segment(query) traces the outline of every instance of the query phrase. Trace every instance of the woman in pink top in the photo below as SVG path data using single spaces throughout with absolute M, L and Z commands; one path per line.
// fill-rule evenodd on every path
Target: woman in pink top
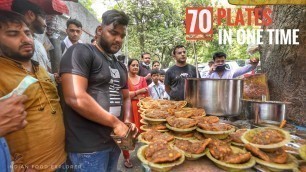
M 131 113 L 133 114 L 134 118 L 134 122 L 139 131 L 140 131 L 140 120 L 141 118 L 138 109 L 137 103 L 138 103 L 140 98 L 148 97 L 148 91 L 146 79 L 143 77 L 138 75 L 139 69 L 139 61 L 136 59 L 130 59 L 128 62 L 128 80 L 129 92 L 131 100 Z M 130 156 L 128 151 L 123 151 L 124 159 L 125 159 L 124 166 L 128 168 L 132 168 L 133 166 L 129 158 Z

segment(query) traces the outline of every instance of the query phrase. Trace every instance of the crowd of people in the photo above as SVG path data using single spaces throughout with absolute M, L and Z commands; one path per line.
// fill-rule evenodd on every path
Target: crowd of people
M 16 12 L 0 10 L 0 67 L 1 71 L 0 86 L 0 97 L 6 96 L 13 91 L 26 76 L 30 76 L 38 80 L 34 84 L 29 85 L 23 95 L 13 95 L 0 101 L 0 170 L 4 172 L 17 171 L 117 171 L 117 165 L 121 150 L 110 136 L 112 131 L 119 136 L 125 136 L 129 128 L 125 123 L 130 123 L 135 138 L 140 128 L 140 116 L 137 105 L 139 99 L 150 96 L 154 99 L 184 100 L 184 92 L 185 78 L 196 78 L 197 72 L 195 66 L 187 63 L 187 54 L 185 46 L 179 44 L 173 48 L 172 54 L 175 64 L 166 71 L 160 69 L 161 63 L 157 61 L 151 62 L 151 54 L 147 52 L 142 54 L 140 59 L 129 59 L 126 65 L 114 55 L 121 49 L 129 21 L 129 17 L 122 11 L 112 10 L 106 11 L 102 17 L 102 23 L 96 28 L 94 41 L 89 44 L 83 43 L 80 39 L 82 32 L 82 23 L 75 19 L 68 19 L 67 24 L 67 36 L 61 43 L 62 54 L 59 72 L 52 73 L 50 62 L 47 53 L 42 44 L 35 38 L 35 34 L 42 34 L 46 28 L 45 13 L 36 5 L 27 1 L 14 0 L 11 8 Z M 255 68 L 259 60 L 253 59 L 250 65 L 237 71 L 228 70 L 224 66 L 226 54 L 217 52 L 213 57 L 214 63 L 206 77 L 211 78 L 233 78 Z M 123 151 L 124 159 L 124 164 L 128 169 L 133 167 L 128 151 Z

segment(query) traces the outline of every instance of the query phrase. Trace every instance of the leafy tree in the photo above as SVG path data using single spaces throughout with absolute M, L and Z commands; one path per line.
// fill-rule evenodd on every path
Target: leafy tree
M 113 7 L 124 11 L 130 16 L 131 21 L 128 29 L 128 33 L 123 50 L 130 58 L 140 58 L 140 54 L 143 52 L 150 52 L 152 56 L 152 60 L 158 60 L 162 63 L 162 68 L 167 68 L 174 63 L 171 56 L 172 48 L 176 45 L 181 44 L 186 45 L 188 58 L 188 62 L 192 64 L 194 63 L 194 54 L 192 42 L 187 42 L 185 38 L 185 28 L 184 24 L 186 7 L 197 6 L 201 7 L 206 6 L 212 6 L 210 0 L 166 0 L 162 1 L 158 0 L 125 0 L 121 1 L 115 1 L 118 3 Z M 238 45 L 236 41 L 232 44 L 220 45 L 218 43 L 218 35 L 216 32 L 212 41 L 200 41 L 196 42 L 196 52 L 198 59 L 198 63 L 210 61 L 213 53 L 217 51 L 224 51 L 228 56 L 229 60 L 243 59 L 250 58 L 246 52 L 247 45 Z M 239 26 L 230 29 L 237 29 L 242 28 L 241 26 Z M 225 25 L 223 25 L 224 30 L 229 28 Z M 215 23 L 214 24 L 214 28 L 218 28 Z
M 95 16 L 96 16 L 96 13 L 91 7 L 93 3 L 93 0 L 78 0 L 78 2 L 84 6 L 89 12 Z

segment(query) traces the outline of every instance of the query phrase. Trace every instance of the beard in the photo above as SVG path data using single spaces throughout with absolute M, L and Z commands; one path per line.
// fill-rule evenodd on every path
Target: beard
M 181 64 L 185 64 L 186 62 L 186 60 L 183 60 L 179 59 L 178 58 L 177 63 Z
M 16 52 L 15 52 L 10 48 L 4 45 L 0 44 L 0 55 L 2 55 L 8 58 L 21 62 L 25 62 L 29 61 L 32 57 L 34 53 L 34 48 L 33 51 L 25 55 L 20 54 L 22 53 Z M 18 48 L 21 49 L 19 48 L 23 46 L 24 45 L 22 45 Z
M 37 20 L 32 23 L 32 28 L 34 31 L 34 33 L 39 34 L 43 34 L 45 30 L 45 27 L 41 26 L 41 23 L 40 25 L 39 20 L 38 22 Z
M 98 42 L 101 48 L 108 54 L 114 54 L 118 52 L 121 48 L 121 46 L 117 49 L 119 50 L 112 50 L 111 48 L 112 44 L 106 41 L 106 40 L 102 35 Z

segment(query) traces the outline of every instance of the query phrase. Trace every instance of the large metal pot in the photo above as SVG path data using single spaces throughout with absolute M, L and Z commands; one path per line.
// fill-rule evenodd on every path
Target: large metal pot
M 286 116 L 286 104 L 289 104 L 289 102 L 271 101 L 266 101 L 246 100 L 242 100 L 243 102 L 243 109 L 246 119 L 252 120 L 255 124 L 260 124 L 264 123 L 271 124 L 278 124 L 284 120 L 285 120 Z
M 193 107 L 204 108 L 207 114 L 211 115 L 222 116 L 235 116 L 241 114 L 242 105 L 240 99 L 242 98 L 243 88 L 243 80 L 239 79 L 215 79 L 193 78 L 187 78 L 185 84 L 185 100 Z

